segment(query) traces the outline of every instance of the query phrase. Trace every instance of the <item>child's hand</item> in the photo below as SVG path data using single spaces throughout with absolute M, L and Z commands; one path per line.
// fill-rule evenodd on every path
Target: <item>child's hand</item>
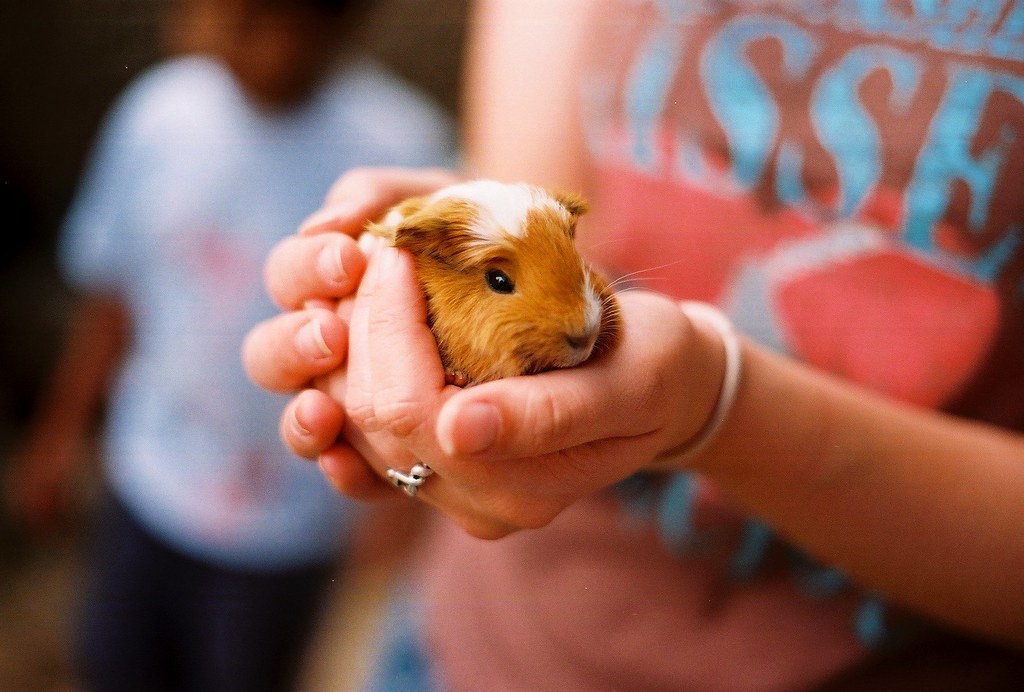
M 8 479 L 8 499 L 13 516 L 24 523 L 29 530 L 40 533 L 56 528 L 68 514 L 73 498 L 73 483 L 79 455 L 82 451 L 77 441 L 68 439 L 58 431 L 40 429 L 31 434 L 26 447 L 12 465 Z

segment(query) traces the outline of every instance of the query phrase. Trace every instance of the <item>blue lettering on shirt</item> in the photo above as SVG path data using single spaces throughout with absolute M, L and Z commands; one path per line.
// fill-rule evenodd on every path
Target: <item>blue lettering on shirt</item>
M 784 66 L 790 76 L 799 77 L 806 72 L 817 49 L 810 35 L 785 21 L 755 16 L 739 18 L 729 23 L 705 49 L 701 62 L 701 73 L 712 108 L 726 132 L 733 158 L 734 175 L 743 186 L 751 187 L 762 177 L 779 127 L 779 113 L 773 96 L 744 56 L 744 51 L 752 42 L 768 37 L 778 38 L 784 50 Z
M 922 71 L 917 61 L 898 49 L 878 46 L 864 46 L 852 50 L 835 66 L 822 76 L 812 98 L 812 116 L 823 145 L 833 156 L 839 172 L 841 196 L 839 212 L 842 216 L 851 216 L 880 180 L 883 143 L 881 135 L 871 116 L 857 98 L 857 86 L 870 74 L 879 69 L 887 70 L 893 82 L 891 107 L 898 112 L 909 107 L 910 97 L 918 85 Z
M 892 85 L 887 104 L 890 114 L 906 113 L 926 74 L 920 57 L 883 39 L 893 37 L 960 54 L 1024 57 L 1024 2 L 999 0 L 917 0 L 899 10 L 885 0 L 844 0 L 833 3 L 794 3 L 797 15 L 739 14 L 723 24 L 699 49 L 699 70 L 705 98 L 728 143 L 730 181 L 741 189 L 753 190 L 771 173 L 776 197 L 783 203 L 801 206 L 809 204 L 802 175 L 807 143 L 784 136 L 778 99 L 750 59 L 752 45 L 768 38 L 780 48 L 785 79 L 799 81 L 816 74 L 808 110 L 817 142 L 833 158 L 838 196 L 831 214 L 849 218 L 877 191 L 884 173 L 885 134 L 858 95 L 862 84 L 879 73 L 886 74 Z M 906 206 L 901 240 L 947 266 L 955 265 L 983 282 L 995 282 L 1019 248 L 1022 228 L 999 229 L 999 238 L 985 238 L 984 247 L 970 255 L 954 255 L 936 239 L 938 230 L 950 207 L 954 185 L 965 185 L 971 195 L 967 230 L 978 235 L 986 227 L 993 190 L 1005 167 L 1012 145 L 1024 135 L 1006 126 L 1000 140 L 979 153 L 971 150 L 991 97 L 998 91 L 1024 104 L 1024 80 L 996 67 L 979 66 L 952 55 L 947 57 L 945 91 L 929 125 L 904 194 Z M 662 21 L 646 42 L 631 69 L 624 97 L 633 164 L 648 172 L 664 164 L 692 182 L 710 184 L 712 176 L 695 135 L 682 128 L 675 135 L 675 161 L 666 162 L 656 140 L 688 38 L 688 18 L 695 12 L 712 11 L 701 3 L 662 0 L 656 3 Z M 802 21 L 812 26 L 824 20 L 870 37 L 827 65 L 817 65 L 824 53 Z

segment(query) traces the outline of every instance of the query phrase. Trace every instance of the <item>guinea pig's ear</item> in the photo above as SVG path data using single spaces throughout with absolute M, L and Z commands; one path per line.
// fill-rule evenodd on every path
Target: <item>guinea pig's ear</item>
M 474 209 L 468 202 L 456 200 L 445 200 L 427 205 L 402 220 L 394 231 L 393 243 L 397 247 L 406 249 L 421 258 L 430 257 L 454 268 L 461 269 L 471 266 L 482 250 L 479 235 L 473 231 Z
M 589 206 L 587 202 L 581 195 L 570 192 L 553 192 L 552 197 L 575 218 L 586 214 L 589 210 Z
M 427 202 L 427 197 L 414 197 L 406 199 L 394 206 L 378 221 L 367 224 L 367 230 L 376 235 L 387 239 L 394 244 L 398 230 L 409 218 L 419 212 Z
M 422 210 L 427 203 L 428 197 L 412 197 L 404 200 L 392 208 L 392 213 L 395 213 L 402 218 L 406 218 Z

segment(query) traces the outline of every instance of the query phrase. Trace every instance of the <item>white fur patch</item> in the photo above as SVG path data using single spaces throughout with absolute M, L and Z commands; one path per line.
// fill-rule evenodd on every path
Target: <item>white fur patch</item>
M 479 210 L 480 214 L 473 228 L 480 237 L 487 239 L 497 239 L 505 235 L 520 238 L 525 234 L 527 215 L 532 208 L 546 207 L 558 210 L 569 220 L 568 212 L 553 198 L 541 189 L 524 183 L 506 184 L 488 180 L 477 180 L 444 188 L 431 195 L 430 202 L 451 198 L 472 202 Z
M 586 330 L 590 332 L 595 330 L 599 327 L 602 314 L 602 299 L 591 283 L 591 277 L 589 273 L 585 273 L 585 283 L 584 290 L 586 297 L 587 308 L 586 323 Z

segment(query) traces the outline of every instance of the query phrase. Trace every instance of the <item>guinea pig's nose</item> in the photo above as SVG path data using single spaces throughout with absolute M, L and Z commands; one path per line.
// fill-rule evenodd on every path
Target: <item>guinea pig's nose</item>
M 596 340 L 597 334 L 596 329 L 582 334 L 564 334 L 565 341 L 570 348 L 576 351 L 581 351 L 588 352 L 593 346 Z

